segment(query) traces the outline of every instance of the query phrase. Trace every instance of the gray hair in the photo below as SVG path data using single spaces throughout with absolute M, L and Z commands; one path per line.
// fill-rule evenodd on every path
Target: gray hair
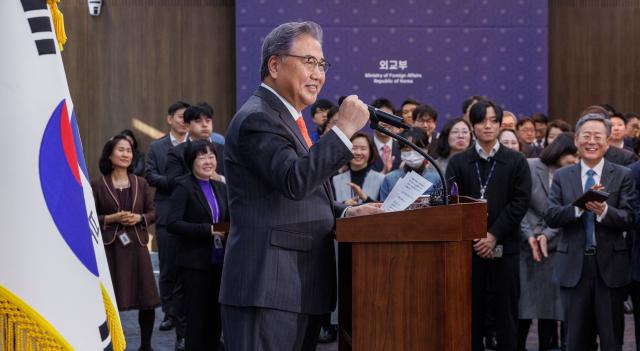
M 280 25 L 271 31 L 265 38 L 262 47 L 262 53 L 261 58 L 262 60 L 260 72 L 262 82 L 269 74 L 268 62 L 271 56 L 276 55 L 283 55 L 289 53 L 294 40 L 301 35 L 309 35 L 322 44 L 323 29 L 316 22 L 307 21 L 305 22 L 289 22 Z
M 586 114 L 579 119 L 576 124 L 575 130 L 576 132 L 576 136 L 579 135 L 581 127 L 586 123 L 590 121 L 597 121 L 603 123 L 605 127 L 606 132 L 606 136 L 609 137 L 611 133 L 612 125 L 611 121 L 603 114 L 594 112 Z

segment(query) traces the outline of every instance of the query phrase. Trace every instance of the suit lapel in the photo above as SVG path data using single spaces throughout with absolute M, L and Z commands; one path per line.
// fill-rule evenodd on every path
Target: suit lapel
M 295 137 L 302 148 L 307 152 L 310 151 L 306 143 L 297 124 L 286 107 L 279 98 L 266 88 L 259 86 L 254 95 L 265 100 L 269 104 L 272 109 L 278 113 L 279 117 L 284 124 Z M 323 183 L 324 189 L 330 201 L 333 201 L 332 187 L 329 181 Z
M 274 111 L 278 112 L 279 117 L 281 120 L 289 130 L 296 138 L 303 149 L 308 151 L 307 145 L 295 120 L 281 100 L 270 91 L 263 87 L 259 87 L 255 94 L 257 96 L 267 101 L 270 106 Z
M 199 184 L 199 182 L 196 178 L 192 176 L 191 178 L 193 187 L 192 191 L 194 192 L 195 196 L 200 204 L 207 214 L 211 221 L 212 223 L 213 221 L 212 214 L 212 210 L 209 205 L 205 197 Z
M 166 138 L 163 143 L 164 145 L 165 151 L 167 151 L 173 147 L 173 146 L 170 135 L 168 134 L 167 133 Z
M 548 196 L 549 190 L 549 173 L 547 169 L 543 166 L 541 162 L 537 164 L 536 165 L 536 173 L 542 184 L 546 196 Z
M 583 189 L 581 177 L 581 166 L 579 162 L 577 165 L 571 167 L 571 176 L 572 180 L 571 182 L 574 194 L 574 198 L 576 198 L 580 197 L 583 193 Z
M 600 184 L 603 185 L 604 189 L 603 190 L 607 192 L 611 192 L 611 184 L 613 183 L 614 169 L 613 165 L 609 162 L 605 160 L 602 173 L 600 177 Z

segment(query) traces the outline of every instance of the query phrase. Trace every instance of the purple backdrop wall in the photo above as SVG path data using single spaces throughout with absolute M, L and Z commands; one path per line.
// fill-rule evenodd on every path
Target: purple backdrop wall
M 311 20 L 321 24 L 324 30 L 324 56 L 332 65 L 320 96 L 335 101 L 340 95 L 357 94 L 367 102 L 381 96 L 389 98 L 398 106 L 408 96 L 435 107 L 439 113 L 439 126 L 445 119 L 461 115 L 461 102 L 469 95 L 485 95 L 499 102 L 503 107 L 520 115 L 547 111 L 547 37 L 548 21 L 547 0 L 441 0 L 433 1 L 403 0 L 399 1 L 363 0 L 350 1 L 342 0 L 315 1 L 307 0 L 237 0 L 236 7 L 237 107 L 241 106 L 259 84 L 260 48 L 264 36 L 277 25 L 288 21 Z M 304 114 L 308 119 L 308 108 Z

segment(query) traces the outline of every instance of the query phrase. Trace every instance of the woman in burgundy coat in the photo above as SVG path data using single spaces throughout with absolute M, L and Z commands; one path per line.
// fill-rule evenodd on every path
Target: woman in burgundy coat
M 133 156 L 131 142 L 123 135 L 116 135 L 105 144 L 98 166 L 103 176 L 91 182 L 108 263 L 119 310 L 122 311 L 138 309 L 141 338 L 140 350 L 151 350 L 151 338 L 156 307 L 160 305 L 160 300 L 147 247 L 149 237 L 147 229 L 156 220 L 152 194 L 146 180 L 130 172 Z

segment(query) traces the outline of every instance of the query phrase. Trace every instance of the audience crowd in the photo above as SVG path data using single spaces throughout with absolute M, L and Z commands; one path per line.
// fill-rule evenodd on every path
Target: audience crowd
M 413 170 L 433 184 L 423 195 L 432 196 L 443 189 L 437 167 L 461 195 L 487 201 L 487 236 L 474 241 L 472 249 L 472 350 L 526 350 L 526 340 L 533 321 L 537 324 L 539 350 L 620 350 L 623 343 L 624 313 L 634 313 L 636 339 L 640 341 L 640 241 L 635 238 L 640 212 L 638 197 L 640 186 L 640 115 L 621 112 L 608 104 L 589 106 L 577 116 L 575 128 L 557 115 L 552 119 L 541 113 L 520 117 L 483 96 L 471 96 L 463 102 L 459 117 L 447 119 L 437 132 L 438 112 L 433 106 L 408 98 L 398 107 L 383 96 L 371 102 L 372 106 L 400 117 L 411 129 L 402 130 L 380 122 L 381 126 L 413 143 L 435 160 L 434 165 L 405 142 L 400 142 L 379 131 L 355 133 L 351 138 L 353 159 L 331 179 L 335 199 L 348 205 L 384 201 L 399 180 Z M 101 177 L 91 181 L 119 309 L 139 311 L 141 350 L 150 350 L 155 307 L 161 306 L 165 316 L 159 330 L 176 330 L 176 350 L 215 350 L 221 342 L 220 307 L 218 303 L 228 212 L 223 160 L 224 136 L 213 132 L 214 108 L 208 104 L 177 101 L 167 108 L 168 134 L 150 144 L 146 158 L 131 130 L 124 130 L 106 142 L 100 161 Z M 312 142 L 316 142 L 339 120 L 338 103 L 319 98 L 310 108 L 313 125 L 308 131 Z M 154 223 L 160 262 L 159 290 L 154 279 L 148 251 L 149 229 Z M 331 342 L 337 338 L 337 318 L 326 316 L 318 341 Z M 589 189 L 609 193 L 606 202 L 591 201 L 581 208 L 572 203 Z

